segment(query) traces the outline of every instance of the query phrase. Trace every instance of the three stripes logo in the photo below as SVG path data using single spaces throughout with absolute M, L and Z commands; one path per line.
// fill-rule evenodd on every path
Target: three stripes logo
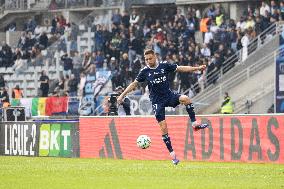
M 106 134 L 104 140 L 104 144 L 100 150 L 99 152 L 99 156 L 102 158 L 107 158 L 105 157 L 112 158 L 123 159 L 122 153 L 120 145 L 117 131 L 115 125 L 114 119 L 113 119 L 110 124 L 109 127 L 110 131 L 111 132 Z

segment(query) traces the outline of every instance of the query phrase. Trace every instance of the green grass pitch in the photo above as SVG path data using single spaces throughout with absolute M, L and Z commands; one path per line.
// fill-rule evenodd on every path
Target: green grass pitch
M 89 189 L 137 189 L 141 188 L 150 189 L 166 189 L 209 188 L 241 188 L 253 188 L 257 189 L 262 188 L 272 188 L 270 189 L 280 188 L 284 189 L 284 165 L 275 164 L 220 163 L 183 161 L 177 166 L 173 166 L 170 161 L 150 161 L 128 160 L 95 159 L 59 158 L 20 157 L 0 156 L 0 188 L 7 189 L 27 188 L 46 189 L 54 188 L 65 189 Z

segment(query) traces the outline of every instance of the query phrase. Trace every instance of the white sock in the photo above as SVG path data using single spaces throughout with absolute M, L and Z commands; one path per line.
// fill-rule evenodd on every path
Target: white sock
M 176 159 L 176 155 L 174 151 L 173 150 L 170 154 L 170 155 L 172 159 Z
M 192 127 L 196 127 L 194 126 L 198 125 L 197 121 L 196 121 L 192 123 Z

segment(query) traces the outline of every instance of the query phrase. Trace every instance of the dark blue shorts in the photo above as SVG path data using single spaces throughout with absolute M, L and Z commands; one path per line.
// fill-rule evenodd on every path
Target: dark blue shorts
M 177 93 L 173 93 L 173 92 L 169 94 L 167 98 L 164 98 L 159 101 L 159 103 L 152 103 L 152 107 L 155 114 L 156 119 L 159 123 L 160 122 L 164 120 L 165 120 L 165 107 L 171 107 L 175 108 L 176 106 L 180 104 L 179 99 L 179 98 L 181 95 Z

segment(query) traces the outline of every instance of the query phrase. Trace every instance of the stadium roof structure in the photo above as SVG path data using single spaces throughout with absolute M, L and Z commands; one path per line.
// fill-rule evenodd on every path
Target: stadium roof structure
M 134 5 L 144 5 L 159 4 L 171 4 L 176 3 L 176 0 L 131 0 L 131 4 Z
M 176 2 L 174 3 L 179 4 L 198 4 L 205 3 L 203 4 L 208 3 L 217 3 L 232 2 L 246 2 L 249 0 L 176 0 Z M 253 1 L 257 1 L 255 0 L 250 0 Z

